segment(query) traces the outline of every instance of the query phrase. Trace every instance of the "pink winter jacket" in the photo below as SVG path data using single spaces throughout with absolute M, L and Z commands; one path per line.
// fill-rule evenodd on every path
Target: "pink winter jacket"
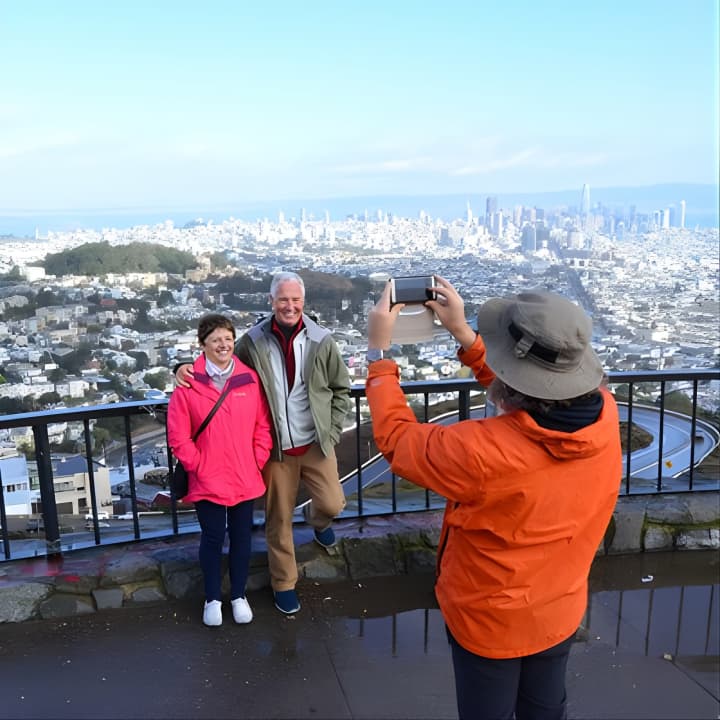
M 229 506 L 262 496 L 266 490 L 261 471 L 269 457 L 272 446 L 271 423 L 267 402 L 256 372 L 236 358 L 233 373 L 227 381 L 233 388 L 225 398 L 215 414 L 194 443 L 191 438 L 219 397 L 220 393 L 206 371 L 205 356 L 201 355 L 193 364 L 194 377 L 189 388 L 178 387 L 172 394 L 168 408 L 168 440 L 176 458 L 182 462 L 188 473 L 189 493 L 183 500 L 190 503 L 205 499 L 224 506 Z

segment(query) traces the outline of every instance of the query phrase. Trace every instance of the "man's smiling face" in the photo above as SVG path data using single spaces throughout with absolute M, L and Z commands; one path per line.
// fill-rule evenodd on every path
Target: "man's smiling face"
M 271 305 L 276 321 L 281 325 L 288 327 L 293 327 L 300 321 L 304 306 L 304 294 L 303 289 L 297 281 L 293 280 L 289 280 L 279 284 L 275 297 L 271 297 Z

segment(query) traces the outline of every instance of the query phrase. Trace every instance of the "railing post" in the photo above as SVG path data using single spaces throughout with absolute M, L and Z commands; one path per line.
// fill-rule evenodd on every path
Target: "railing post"
M 5 559 L 9 559 L 10 557 L 9 531 L 7 523 L 7 519 L 4 495 L 4 490 L 1 469 L 0 472 L 0 535 L 2 538 L 3 548 Z
M 360 443 L 361 415 L 361 408 L 360 397 L 355 397 L 356 433 L 356 449 L 357 471 L 357 491 L 358 513 L 359 517 L 363 515 L 362 475 L 362 467 Z
M 461 421 L 466 420 L 470 418 L 470 393 L 469 389 L 462 389 L 458 391 L 458 420 Z
M 91 439 L 92 438 L 90 428 L 89 421 L 86 417 L 83 422 L 85 443 L 86 461 L 88 472 L 88 478 L 90 490 L 91 506 L 91 511 L 93 518 L 94 535 L 96 545 L 99 545 L 101 542 L 97 509 L 97 501 L 93 462 L 93 451 Z
M 48 557 L 61 555 L 61 544 L 52 468 L 50 446 L 46 423 L 41 425 L 33 425 L 33 430 L 42 508 L 42 515 L 46 540 L 46 552 Z
M 662 488 L 663 466 L 664 433 L 665 411 L 665 400 L 666 384 L 663 379 L 660 383 L 660 405 L 659 416 L 658 439 L 658 465 L 657 484 L 656 488 L 657 492 L 661 492 Z
M 171 519 L 173 531 L 175 535 L 179 534 L 178 513 L 177 505 L 178 501 L 172 488 L 172 478 L 174 470 L 174 467 L 177 462 L 172 453 L 169 443 L 168 428 L 166 422 L 165 427 L 165 439 L 168 464 L 168 489 L 170 490 L 171 504 Z

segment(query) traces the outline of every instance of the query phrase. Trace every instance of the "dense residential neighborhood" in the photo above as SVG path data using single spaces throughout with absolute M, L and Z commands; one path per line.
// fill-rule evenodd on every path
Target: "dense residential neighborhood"
M 177 361 L 197 353 L 194 334 L 198 317 L 209 311 L 225 312 L 242 334 L 269 310 L 267 295 L 271 275 L 279 270 L 298 270 L 307 280 L 307 310 L 333 331 L 354 383 L 365 382 L 365 326 L 367 313 L 389 276 L 439 274 L 453 281 L 465 299 L 468 318 L 486 298 L 540 286 L 568 295 L 595 317 L 594 345 L 608 370 L 654 370 L 719 366 L 717 229 L 675 227 L 661 214 L 620 219 L 601 208 L 582 214 L 568 209 L 546 213 L 537 208 L 516 208 L 506 213 L 489 203 L 485 217 L 476 217 L 469 206 L 466 218 L 445 222 L 422 213 L 418 219 L 397 218 L 383 212 L 336 221 L 305 218 L 250 223 L 231 219 L 218 223 L 199 220 L 179 229 L 169 222 L 152 227 L 49 233 L 47 238 L 0 238 L 0 411 L 4 414 L 165 396 L 173 390 L 172 370 Z M 0 431 L 0 462 L 7 514 L 30 514 L 39 504 L 32 459 L 33 436 L 29 426 Z M 429 381 L 463 376 L 453 340 L 437 325 L 430 339 L 402 345 L 396 354 L 403 379 Z M 63 459 L 62 453 L 78 452 L 84 436 L 80 422 L 49 425 L 55 482 L 68 484 L 74 494 L 64 495 L 64 512 L 82 515 L 90 504 L 87 470 Z M 150 258 L 158 247 L 172 252 L 164 260 L 172 264 L 185 257 L 184 272 L 111 267 L 111 248 L 125 248 L 130 255 L 139 248 Z M 63 253 L 91 248 L 110 269 L 102 274 L 51 274 L 47 266 L 70 260 Z M 114 481 L 105 466 L 99 465 L 95 477 L 99 506 L 119 511 L 122 484 Z M 709 414 L 718 413 L 720 392 L 716 382 L 701 384 L 697 403 Z M 94 443 L 113 442 L 113 428 L 92 422 Z M 164 488 L 149 484 L 140 502 L 155 508 Z

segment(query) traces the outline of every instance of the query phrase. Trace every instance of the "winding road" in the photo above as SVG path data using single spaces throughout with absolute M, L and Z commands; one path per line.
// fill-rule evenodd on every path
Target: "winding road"
M 656 488 L 658 479 L 658 461 L 662 464 L 661 474 L 662 491 L 687 489 L 687 480 L 678 478 L 689 470 L 691 462 L 691 449 L 694 443 L 694 463 L 696 467 L 720 444 L 720 434 L 716 427 L 697 419 L 693 438 L 691 417 L 666 410 L 663 417 L 662 450 L 660 446 L 660 410 L 652 406 L 634 405 L 632 412 L 633 423 L 645 430 L 653 437 L 649 445 L 630 454 L 629 458 L 630 492 L 642 493 Z M 372 512 L 371 508 L 376 505 L 387 512 L 387 498 L 392 490 L 392 476 L 388 464 L 380 454 L 363 464 L 360 472 L 363 491 L 373 488 L 372 497 L 363 497 L 363 512 Z M 358 472 L 354 471 L 341 479 L 349 504 L 357 505 Z M 425 490 L 414 493 L 403 493 L 402 510 L 425 507 Z M 434 419 L 445 424 L 456 422 L 457 414 L 453 412 Z M 472 407 L 471 418 L 482 418 L 485 414 L 485 407 Z M 627 405 L 619 404 L 620 421 L 626 421 L 628 414 Z M 627 481 L 628 459 L 626 455 L 623 470 L 623 483 Z M 720 487 L 720 479 L 716 478 L 713 483 L 715 488 Z M 381 486 L 386 486 L 386 492 L 382 492 Z

